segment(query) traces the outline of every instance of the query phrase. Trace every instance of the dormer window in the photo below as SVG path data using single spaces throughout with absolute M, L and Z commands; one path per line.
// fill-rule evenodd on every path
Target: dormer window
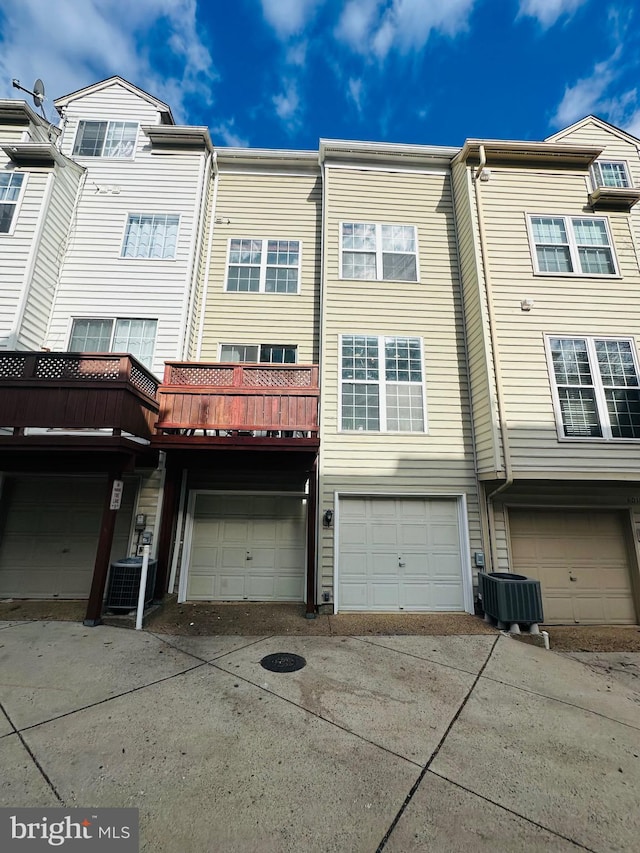
M 625 161 L 597 160 L 591 165 L 591 171 L 594 187 L 628 188 L 632 186 L 629 176 L 629 173 Z
M 138 124 L 134 122 L 114 121 L 80 121 L 73 150 L 74 155 L 80 157 L 92 157 L 126 159 L 132 158 L 134 154 L 138 128 Z

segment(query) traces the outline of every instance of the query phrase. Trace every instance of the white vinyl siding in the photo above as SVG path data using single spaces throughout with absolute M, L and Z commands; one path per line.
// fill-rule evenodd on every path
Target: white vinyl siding
M 129 214 L 121 256 L 127 258 L 158 259 L 175 259 L 178 234 L 179 219 L 178 215 L 158 214 Z
M 300 241 L 295 240 L 269 239 L 230 239 L 229 244 L 229 257 L 226 290 L 230 292 L 279 293 L 294 294 L 299 290 Z
M 157 327 L 157 320 L 119 318 L 114 321 L 113 319 L 77 319 L 73 321 L 69 350 L 73 352 L 124 352 L 129 353 L 149 367 L 152 360 Z
M 632 342 L 627 340 L 580 338 L 549 338 L 548 343 L 551 359 L 555 399 L 563 436 L 570 438 L 640 439 L 640 393 L 636 360 Z
M 346 279 L 398 281 L 417 281 L 418 277 L 416 228 L 411 225 L 347 222 L 341 224 L 341 264 L 340 277 Z
M 425 431 L 423 378 L 422 373 L 422 347 L 420 338 L 400 338 L 377 336 L 346 335 L 341 337 L 341 425 L 343 430 L 354 430 L 392 432 L 421 432 Z
M 617 272 L 611 240 L 606 219 L 602 218 L 533 215 L 529 217 L 535 271 L 542 274 L 614 276 Z
M 81 120 L 78 124 L 75 142 L 73 149 L 73 155 L 80 158 L 87 157 L 130 159 L 134 156 L 138 127 L 137 122 L 115 121 L 93 121 Z
M 0 234 L 8 234 L 12 232 L 17 214 L 19 201 L 24 180 L 24 174 L 16 172 L 10 172 L 6 173 L 0 173 Z

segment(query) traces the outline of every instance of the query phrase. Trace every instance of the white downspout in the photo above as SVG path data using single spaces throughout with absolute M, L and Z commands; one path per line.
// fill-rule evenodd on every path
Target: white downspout
M 191 325 L 195 300 L 194 287 L 192 281 L 196 267 L 196 259 L 201 245 L 202 229 L 200 224 L 203 219 L 202 203 L 211 161 L 211 155 L 206 150 L 199 171 L 199 190 L 194 207 L 194 223 L 198 223 L 192 242 L 187 272 L 185 279 L 186 283 L 185 297 L 181 314 L 179 336 L 177 351 L 177 357 L 183 361 L 186 357 L 186 349 L 188 338 L 187 332 Z
M 488 317 L 496 390 L 496 399 L 504 459 L 504 482 L 486 496 L 487 508 L 487 520 L 489 529 L 491 564 L 492 571 L 498 570 L 498 563 L 493 498 L 513 484 L 513 474 L 511 464 L 508 427 L 505 415 L 504 390 L 502 384 L 500 355 L 497 341 L 496 324 L 485 228 L 482 201 L 479 189 L 479 182 L 485 169 L 487 160 L 484 145 L 480 144 L 479 148 L 480 160 L 478 168 L 474 176 L 475 195 L 481 256 L 483 261 Z
M 219 171 L 217 161 L 217 151 L 214 151 L 213 158 L 213 163 L 214 185 L 212 207 L 210 213 L 210 223 L 207 248 L 207 253 L 204 274 L 204 280 L 200 303 L 200 317 L 195 358 L 199 361 L 201 358 L 207 301 L 208 297 L 209 279 L 211 264 L 212 243 L 213 239 L 217 206 L 217 201 L 219 181 Z

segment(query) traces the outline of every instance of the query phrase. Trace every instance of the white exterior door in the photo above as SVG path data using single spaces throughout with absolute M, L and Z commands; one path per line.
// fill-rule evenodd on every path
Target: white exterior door
M 306 540 L 306 507 L 301 497 L 287 496 L 230 496 L 199 493 L 194 496 L 193 522 L 186 598 L 190 600 L 300 601 L 304 600 Z
M 513 571 L 540 580 L 545 624 L 632 624 L 637 621 L 632 592 L 628 556 L 621 514 L 616 512 L 555 510 L 551 511 L 511 509 L 509 517 Z
M 454 499 L 376 497 L 346 497 L 339 500 L 339 531 L 338 606 L 340 610 L 397 611 L 464 611 L 463 572 L 461 555 L 458 502 Z
M 0 597 L 43 599 L 88 599 L 92 579 L 107 483 L 106 476 L 103 480 L 39 476 L 10 479 L 5 485 L 3 500 L 5 516 L 0 535 Z M 122 505 L 118 513 L 111 559 L 127 557 L 132 513 L 136 490 L 134 482 L 127 482 L 124 489 Z

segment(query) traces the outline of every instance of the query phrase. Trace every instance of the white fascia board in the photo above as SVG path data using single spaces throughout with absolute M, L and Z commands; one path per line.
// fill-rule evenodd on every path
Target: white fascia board
M 333 159 L 342 162 L 392 162 L 398 165 L 404 163 L 436 164 L 449 166 L 452 160 L 460 151 L 460 147 L 450 147 L 379 142 L 321 139 L 319 153 L 321 164 Z

